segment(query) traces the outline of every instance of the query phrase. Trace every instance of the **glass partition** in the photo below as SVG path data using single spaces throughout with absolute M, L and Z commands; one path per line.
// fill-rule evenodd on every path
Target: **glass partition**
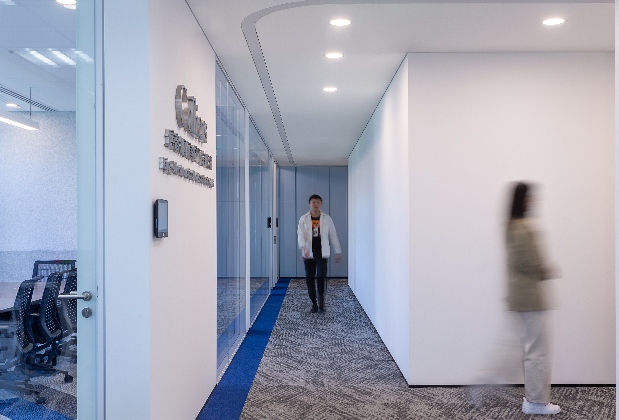
M 272 264 L 271 257 L 272 253 L 271 238 L 272 227 L 276 223 L 272 218 L 272 182 L 271 163 L 269 153 L 254 125 L 250 123 L 249 140 L 249 182 L 250 212 L 250 239 L 251 243 L 250 250 L 250 306 L 251 322 L 254 321 L 270 292 L 270 277 Z
M 217 201 L 217 265 L 217 319 L 218 349 L 218 372 L 222 371 L 229 361 L 246 330 L 246 241 L 245 198 L 245 118 L 244 109 L 220 68 L 218 66 L 216 81 L 216 179 Z
M 0 414 L 0 419 L 74 419 L 78 417 L 78 404 L 81 418 L 94 418 L 97 392 L 95 377 L 95 313 L 88 321 L 78 310 L 76 295 L 87 281 L 93 292 L 95 257 L 96 152 L 95 127 L 95 1 L 80 1 L 76 4 L 7 2 L 1 4 L 4 35 L 13 33 L 11 53 L 0 48 L 2 67 L 0 74 L 0 208 Z M 93 307 L 97 300 L 96 293 L 89 304 Z M 19 32 L 19 28 L 29 28 L 27 32 Z

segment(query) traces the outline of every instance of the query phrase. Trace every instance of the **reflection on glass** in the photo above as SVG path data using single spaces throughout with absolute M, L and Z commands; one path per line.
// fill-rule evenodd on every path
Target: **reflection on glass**
M 249 133 L 249 159 L 250 233 L 251 246 L 250 259 L 250 297 L 251 321 L 253 322 L 257 316 L 260 309 L 266 300 L 270 291 L 269 282 L 271 266 L 271 229 L 268 225 L 268 219 L 271 215 L 272 197 L 272 184 L 271 163 L 269 153 L 253 123 Z
M 40 123 L 40 131 L 28 131 L 5 124 L 0 124 L 0 193 L 0 293 L 0 418 L 42 418 L 77 419 L 77 320 L 74 300 L 57 299 L 59 295 L 69 294 L 77 289 L 77 172 L 75 111 L 33 111 L 32 118 Z M 35 64 L 25 62 L 29 67 Z
M 218 261 L 217 308 L 218 358 L 218 371 L 221 372 L 228 362 L 246 330 L 245 319 L 245 304 L 246 300 L 245 275 L 246 266 L 245 247 L 246 242 L 245 221 L 245 129 L 244 110 L 221 70 L 218 68 L 216 84 L 216 106 L 217 114 L 216 129 L 217 139 L 216 143 L 217 211 Z

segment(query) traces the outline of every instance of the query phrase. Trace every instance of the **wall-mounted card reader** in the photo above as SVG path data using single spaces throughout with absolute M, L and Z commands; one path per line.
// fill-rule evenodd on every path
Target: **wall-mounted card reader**
M 157 199 L 154 204 L 154 233 L 155 237 L 160 238 L 168 237 L 168 201 L 163 199 Z

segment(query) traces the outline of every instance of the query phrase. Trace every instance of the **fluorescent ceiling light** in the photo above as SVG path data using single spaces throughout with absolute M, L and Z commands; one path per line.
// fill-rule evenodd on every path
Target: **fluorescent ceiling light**
M 76 65 L 76 62 L 64 54 L 59 51 L 51 49 L 48 50 L 56 57 L 60 60 L 67 64 L 74 66 Z
M 62 5 L 66 8 L 74 10 L 76 9 L 76 0 L 56 0 L 58 3 Z
M 76 55 L 78 57 L 88 63 L 93 63 L 94 61 L 92 58 L 82 51 L 81 51 L 73 49 L 72 50 Z
M 24 48 L 25 53 L 20 53 L 21 56 L 36 64 L 43 64 L 55 67 L 59 67 L 57 64 L 37 51 L 29 48 Z
M 19 108 L 19 106 L 17 104 L 13 103 L 7 103 L 6 106 L 8 107 L 15 108 Z
M 323 88 L 323 91 L 328 92 L 333 92 L 337 91 L 337 88 L 335 87 L 327 87 Z
M 351 23 L 350 20 L 344 19 L 335 19 L 330 21 L 330 24 L 336 26 L 346 26 L 350 24 Z
M 39 124 L 36 122 L 17 113 L 0 110 L 0 122 L 2 122 L 22 128 L 28 130 L 39 130 Z
M 552 26 L 553 25 L 557 25 L 561 24 L 565 22 L 565 19 L 561 18 L 551 18 L 543 21 L 543 24 L 546 25 Z
M 325 54 L 325 57 L 333 59 L 335 59 L 343 57 L 343 54 L 334 52 L 333 53 L 329 53 Z

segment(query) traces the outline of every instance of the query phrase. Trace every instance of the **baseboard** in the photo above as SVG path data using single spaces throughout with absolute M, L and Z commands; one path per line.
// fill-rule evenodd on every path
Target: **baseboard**
M 333 279 L 334 280 L 339 280 L 348 279 L 348 277 L 347 276 L 341 277 L 335 277 L 327 276 L 326 279 L 329 280 Z M 287 278 L 291 280 L 305 280 L 305 277 L 278 277 L 281 278 Z
M 464 385 L 408 385 L 409 388 L 458 388 L 474 386 L 499 387 L 524 387 L 524 384 L 475 384 L 473 385 L 469 384 Z M 551 384 L 552 387 L 616 387 L 616 384 Z

